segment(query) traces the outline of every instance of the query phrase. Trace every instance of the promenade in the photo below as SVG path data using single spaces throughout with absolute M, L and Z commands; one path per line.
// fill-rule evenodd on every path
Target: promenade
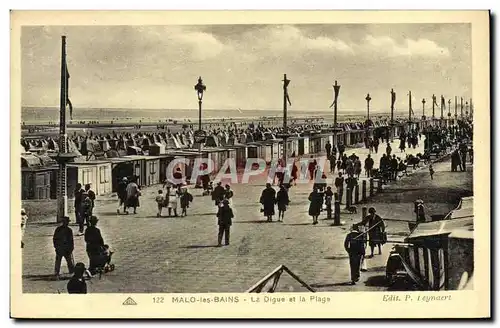
M 434 164 L 435 176 L 431 181 L 427 168 L 423 168 L 395 183 L 385 186 L 383 192 L 370 199 L 368 203 L 358 205 L 358 214 L 341 214 L 341 220 L 347 223 L 341 227 L 333 227 L 323 211 L 318 225 L 313 226 L 307 212 L 309 203 L 307 197 L 311 190 L 311 184 L 298 184 L 290 190 L 291 203 L 283 222 L 267 223 L 260 212 L 259 198 L 266 181 L 264 177 L 252 180 L 247 184 L 232 184 L 234 193 L 233 206 L 235 217 L 231 231 L 231 245 L 218 248 L 216 210 L 210 197 L 201 195 L 201 189 L 192 189 L 194 200 L 186 217 L 168 218 L 157 218 L 154 198 L 160 186 L 144 189 L 137 215 L 117 215 L 117 196 L 99 197 L 96 204 L 96 213 L 104 239 L 116 252 L 112 258 L 117 270 L 92 280 L 88 285 L 90 293 L 146 292 L 150 293 L 209 292 L 243 292 L 282 263 L 318 291 L 369 291 L 386 290 L 383 280 L 386 259 L 392 245 L 385 244 L 382 255 L 367 260 L 368 272 L 363 273 L 360 282 L 354 286 L 350 286 L 348 258 L 343 246 L 344 238 L 351 224 L 361 220 L 361 206 L 373 206 L 386 221 L 389 240 L 401 239 L 408 230 L 408 223 L 394 220 L 414 221 L 413 201 L 418 198 L 424 200 L 428 215 L 444 214 L 456 206 L 460 197 L 472 195 L 472 168 L 469 164 L 466 172 L 451 173 L 449 161 Z M 23 292 L 48 293 L 66 292 L 66 280 L 52 280 L 54 253 L 52 246 L 52 235 L 56 226 L 51 218 L 28 224 L 23 252 Z M 75 236 L 75 260 L 88 264 L 83 237 Z M 277 291 L 305 291 L 299 284 L 284 276 L 280 281 Z M 369 149 L 346 149 L 347 156 L 356 153 L 363 162 Z M 373 154 L 376 169 L 385 146 L 381 144 L 378 154 Z M 423 153 L 423 137 L 418 148 L 407 150 L 407 154 Z M 399 155 L 399 139 L 391 144 L 394 154 Z M 72 216 L 73 232 L 78 231 Z M 68 272 L 63 260 L 62 272 Z M 334 175 L 328 174 L 331 186 Z

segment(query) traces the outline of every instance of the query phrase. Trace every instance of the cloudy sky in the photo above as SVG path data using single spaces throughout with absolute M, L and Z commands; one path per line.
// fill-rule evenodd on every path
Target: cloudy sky
M 396 108 L 407 109 L 407 94 L 410 89 L 414 97 L 413 109 L 421 109 L 421 98 L 427 98 L 429 108 L 431 96 L 443 94 L 448 98 L 456 95 L 469 98 L 471 94 L 471 59 L 470 24 L 407 24 L 357 25 L 238 25 L 182 26 L 44 27 L 22 27 L 22 106 L 58 106 L 59 99 L 61 35 L 67 35 L 68 67 L 71 75 L 70 96 L 75 107 L 116 108 L 197 108 L 197 100 L 193 87 L 200 74 L 208 88 L 203 102 L 205 108 L 282 109 L 282 79 L 285 72 L 291 81 L 289 89 L 293 109 L 327 110 L 332 100 L 332 85 L 335 79 L 341 84 L 339 108 L 366 110 L 365 95 L 369 92 L 372 98 L 371 105 L 372 110 L 385 110 L 390 104 L 390 89 L 394 88 L 397 94 Z

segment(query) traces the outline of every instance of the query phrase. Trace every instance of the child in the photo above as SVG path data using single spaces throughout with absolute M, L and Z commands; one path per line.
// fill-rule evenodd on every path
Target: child
M 159 189 L 158 194 L 155 200 L 157 204 L 158 209 L 157 216 L 157 217 L 161 217 L 161 215 L 162 209 L 164 205 L 165 199 L 163 195 L 163 191 Z
M 429 167 L 429 171 L 431 178 L 432 181 L 433 179 L 434 170 L 432 164 L 430 164 Z
M 183 190 L 180 196 L 180 202 L 182 210 L 181 217 L 183 216 L 187 216 L 187 209 L 189 206 L 189 202 L 190 204 L 193 200 L 193 197 L 188 191 L 186 188 L 183 188 Z

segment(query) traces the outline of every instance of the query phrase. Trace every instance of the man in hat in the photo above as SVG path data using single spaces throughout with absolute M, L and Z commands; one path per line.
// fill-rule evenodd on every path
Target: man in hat
M 374 256 L 374 249 L 376 245 L 379 251 L 379 255 L 381 255 L 381 246 L 386 243 L 385 236 L 385 224 L 383 220 L 380 216 L 376 214 L 376 208 L 370 207 L 368 211 L 369 214 L 364 218 L 360 224 L 364 225 L 368 224 L 368 231 L 369 243 L 371 250 L 370 258 Z
M 219 230 L 218 235 L 218 245 L 220 248 L 222 241 L 222 237 L 225 236 L 225 245 L 229 245 L 230 239 L 230 228 L 232 224 L 232 219 L 234 216 L 233 212 L 229 204 L 229 199 L 223 199 L 220 206 L 217 214 Z
M 357 223 L 351 227 L 351 231 L 346 237 L 344 243 L 344 247 L 346 251 L 349 255 L 349 260 L 351 279 L 351 284 L 355 286 L 355 283 L 359 281 L 360 275 L 360 268 L 363 257 L 365 253 L 365 245 L 364 238 L 363 234 L 359 230 Z
M 59 277 L 61 262 L 63 256 L 66 260 L 69 272 L 69 273 L 73 273 L 74 267 L 73 255 L 74 245 L 73 234 L 72 230 L 69 226 L 70 218 L 66 216 L 63 216 L 61 225 L 57 227 L 54 233 L 53 238 L 53 245 L 56 253 L 55 268 L 54 274 L 56 278 L 60 278 Z
M 80 262 L 75 265 L 74 272 L 74 274 L 70 280 L 68 282 L 67 286 L 67 290 L 69 294 L 86 294 L 87 292 L 87 286 L 84 278 L 84 274 L 86 270 L 85 265 Z
M 101 248 L 105 245 L 100 231 L 96 226 L 99 219 L 95 216 L 91 216 L 90 221 L 90 226 L 85 230 L 85 234 L 86 250 L 89 257 L 89 270 L 92 275 L 96 274 L 96 265 L 97 267 L 96 259 L 100 254 Z
M 81 184 L 77 182 L 74 192 L 74 207 L 76 223 L 79 224 L 84 220 L 82 212 L 82 205 L 84 189 L 83 189 Z M 83 223 L 82 226 L 82 231 L 80 232 L 83 232 Z

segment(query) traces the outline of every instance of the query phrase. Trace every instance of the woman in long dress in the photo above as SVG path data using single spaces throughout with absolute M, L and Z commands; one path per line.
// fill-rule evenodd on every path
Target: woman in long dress
M 168 216 L 170 217 L 173 211 L 175 217 L 179 216 L 178 215 L 177 213 L 178 201 L 178 191 L 174 189 L 173 189 L 169 186 L 167 186 L 167 191 L 165 196 L 167 208 L 168 210 Z
M 280 185 L 280 190 L 277 192 L 276 201 L 278 208 L 279 213 L 278 216 L 278 221 L 279 221 L 283 222 L 284 216 L 284 214 L 289 204 L 289 199 L 288 192 L 284 185 Z
M 322 193 L 319 193 L 318 189 L 315 188 L 310 194 L 308 198 L 310 202 L 308 214 L 313 217 L 313 225 L 319 224 L 318 223 L 318 217 L 320 214 L 322 208 L 323 202 L 323 197 Z

